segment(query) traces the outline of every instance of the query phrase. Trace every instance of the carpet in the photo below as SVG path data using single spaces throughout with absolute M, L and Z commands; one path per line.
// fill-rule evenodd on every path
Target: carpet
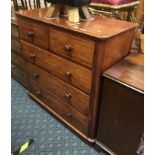
M 30 139 L 33 138 L 35 141 L 26 151 L 21 154 L 24 155 L 108 155 L 105 153 L 99 153 L 95 151 L 93 147 L 91 147 L 85 143 L 78 137 L 69 130 L 62 124 L 58 121 L 51 115 L 42 108 L 27 95 L 27 90 L 20 84 L 15 80 L 12 77 L 11 82 L 11 88 L 12 92 L 11 97 L 11 150 L 14 151 L 25 142 Z

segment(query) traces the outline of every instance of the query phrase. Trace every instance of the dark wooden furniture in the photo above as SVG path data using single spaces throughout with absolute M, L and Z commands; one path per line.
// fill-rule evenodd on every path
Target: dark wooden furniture
M 24 60 L 21 55 L 20 45 L 18 29 L 18 25 L 16 19 L 12 18 L 11 21 L 11 75 L 23 85 L 26 87 L 27 87 L 26 76 L 26 72 L 24 66 Z
M 103 77 L 102 100 L 99 117 L 96 141 L 96 145 L 109 151 L 110 153 L 120 155 L 136 155 L 139 145 L 142 136 L 144 131 L 144 61 L 144 54 L 135 54 L 133 53 L 103 73 Z
M 66 19 L 62 18 L 47 19 L 45 16 L 47 9 L 38 9 L 36 10 L 30 10 L 18 11 L 17 14 L 21 42 L 22 54 L 26 62 L 25 66 L 26 66 L 28 78 L 28 85 L 29 95 L 47 109 L 55 116 L 58 118 L 71 129 L 88 141 L 93 143 L 96 130 L 97 117 L 98 111 L 100 93 L 101 77 L 102 72 L 127 55 L 128 55 L 133 37 L 135 28 L 137 25 L 133 23 L 125 22 L 112 19 L 93 16 L 94 19 L 88 22 L 84 21 L 77 25 L 69 23 Z

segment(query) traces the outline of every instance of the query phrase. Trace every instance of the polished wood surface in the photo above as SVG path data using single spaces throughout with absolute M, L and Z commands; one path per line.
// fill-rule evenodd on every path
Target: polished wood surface
M 93 16 L 94 19 L 90 21 L 83 21 L 78 24 L 71 24 L 66 19 L 62 18 L 47 19 L 44 16 L 47 10 L 45 9 L 36 9 L 38 10 L 19 11 L 17 15 L 19 27 L 24 27 L 23 23 L 29 23 L 24 29 L 25 36 L 27 31 L 30 28 L 37 32 L 38 39 L 41 32 L 36 31 L 36 25 L 40 26 L 37 30 L 44 32 L 45 28 L 47 31 L 46 36 L 40 36 L 46 38 L 42 43 L 36 43 L 22 37 L 20 39 L 22 51 L 22 54 L 26 62 L 36 65 L 39 69 L 32 68 L 37 71 L 35 74 L 26 64 L 27 71 L 29 75 L 32 74 L 36 77 L 38 71 L 42 77 L 32 81 L 35 81 L 37 85 L 50 93 L 43 99 L 36 96 L 35 92 L 30 92 L 30 95 L 41 104 L 47 108 L 65 123 L 70 126 L 74 126 L 73 129 L 84 138 L 90 142 L 94 142 L 94 138 L 96 134 L 97 123 L 98 119 L 98 112 L 100 107 L 101 85 L 101 77 L 102 73 L 124 57 L 129 54 L 130 48 L 134 34 L 136 24 L 100 17 Z M 85 125 L 80 127 L 75 125 L 69 125 L 73 123 L 68 120 L 61 117 L 61 112 L 59 115 L 58 105 L 56 110 L 54 106 L 50 106 L 50 99 L 46 102 L 46 98 L 52 96 L 49 94 L 53 94 L 59 99 L 53 102 L 59 103 L 57 102 L 65 102 L 69 108 L 77 109 L 78 113 L 80 113 L 79 119 L 75 119 L 75 123 L 79 121 L 82 126 L 81 119 L 86 118 Z M 64 96 L 64 92 L 69 90 L 65 96 L 69 100 L 73 94 L 77 98 L 73 98 L 75 102 L 69 105 Z M 63 52 L 73 52 L 71 57 Z M 47 47 L 42 46 L 46 41 Z M 47 86 L 50 82 L 52 86 Z M 19 29 L 21 34 L 23 30 Z M 31 83 L 29 83 L 29 87 L 31 87 Z M 77 103 L 78 100 L 81 103 Z M 58 88 L 58 90 L 53 91 Z
M 89 108 L 90 96 L 87 95 L 78 89 L 75 88 L 63 81 L 50 74 L 47 72 L 32 64 L 27 62 L 26 64 L 27 68 L 27 74 L 30 81 L 31 79 L 35 81 L 46 88 L 47 89 L 67 103 L 72 106 L 79 111 L 84 114 L 88 117 L 89 115 Z
M 71 35 L 73 34 L 68 34 L 63 32 L 54 30 L 55 29 L 50 29 L 50 49 L 58 54 L 59 54 L 66 57 L 66 58 L 70 58 L 69 59 L 82 64 L 91 68 L 92 68 L 93 63 L 93 59 L 95 46 L 95 42 L 78 37 Z M 58 39 L 58 36 L 62 36 L 60 37 Z
M 96 141 L 96 145 L 100 146 L 102 148 L 107 148 L 112 152 L 119 155 L 135 155 L 138 149 L 139 144 L 144 131 L 144 96 L 143 94 L 138 92 L 131 88 L 123 85 L 123 84 L 118 83 L 113 80 L 103 76 L 102 102 L 100 110 L 99 120 L 98 125 Z
M 103 75 L 113 78 L 116 80 L 126 84 L 130 86 L 140 90 L 144 92 L 144 56 L 145 55 L 141 54 L 132 53 L 122 61 L 119 62 L 114 66 L 108 70 L 105 71 Z
M 56 112 L 58 114 L 64 119 L 66 120 L 72 125 L 80 131 L 86 135 L 88 135 L 88 118 L 83 115 L 75 109 L 73 108 L 69 105 L 53 94 L 47 90 L 40 86 L 39 86 L 30 80 L 29 81 L 29 89 L 32 94 L 33 94 L 42 101 L 50 108 Z
M 51 26 L 52 27 L 58 27 L 64 30 L 69 31 L 81 33 L 84 35 L 89 36 L 92 38 L 100 39 L 103 40 L 114 36 L 124 32 L 130 29 L 135 28 L 136 25 L 137 27 L 137 24 L 128 22 L 122 21 L 117 20 L 104 17 L 95 16 L 94 15 L 93 20 L 85 22 L 85 21 L 80 22 L 82 23 L 77 24 L 73 24 L 68 22 L 66 19 L 62 18 L 55 18 L 51 19 L 49 18 L 45 18 L 45 14 L 47 10 L 45 7 L 44 9 L 28 10 L 30 11 L 22 10 L 21 10 L 15 13 L 20 16 L 18 18 L 18 19 L 22 16 L 28 18 L 32 20 L 35 20 L 39 22 L 42 22 Z
M 47 51 L 32 45 L 23 41 L 22 41 L 21 47 L 22 45 L 22 53 L 24 57 L 25 58 L 29 61 L 39 66 L 56 76 L 63 80 L 80 89 L 84 91 L 89 94 L 90 94 L 91 89 L 92 73 L 91 71 L 85 68 L 75 64 L 62 58 L 57 56 L 52 53 L 47 52 Z
M 18 22 L 19 26 L 19 30 L 21 39 L 28 41 L 43 48 L 47 49 L 49 48 L 48 39 L 48 31 L 47 27 L 41 24 L 37 24 L 26 20 L 19 19 Z

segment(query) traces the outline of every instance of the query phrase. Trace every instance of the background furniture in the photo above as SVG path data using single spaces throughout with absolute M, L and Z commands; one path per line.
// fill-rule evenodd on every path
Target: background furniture
M 132 53 L 127 57 L 109 69 L 104 72 L 103 77 L 102 96 L 102 100 L 99 117 L 96 141 L 96 147 L 106 148 L 109 152 L 120 155 L 135 155 L 137 151 L 142 137 L 144 132 L 144 55 Z
M 135 2 L 131 2 L 126 4 L 120 4 L 116 5 L 100 3 L 92 3 L 88 6 L 90 6 L 90 10 L 92 14 L 96 14 L 97 15 L 104 16 L 102 15 L 118 19 L 129 21 L 134 21 L 135 19 L 135 11 L 137 7 L 137 6 L 139 3 L 139 1 L 133 1 Z
M 95 16 L 93 20 L 88 22 L 84 21 L 77 25 L 68 23 L 65 18 L 60 18 L 48 19 L 44 18 L 47 10 L 47 9 L 26 10 L 17 12 L 22 52 L 25 62 L 28 78 L 28 85 L 29 95 L 65 124 L 71 129 L 88 141 L 93 143 L 96 130 L 99 102 L 100 97 L 101 75 L 104 70 L 108 68 L 127 55 L 128 55 L 133 37 L 134 37 L 134 31 L 137 24 L 124 22 L 117 20 Z
M 26 76 L 24 63 L 24 59 L 22 58 L 20 46 L 19 35 L 17 21 L 13 19 L 11 21 L 11 73 L 12 77 L 13 77 L 26 87 L 27 87 Z

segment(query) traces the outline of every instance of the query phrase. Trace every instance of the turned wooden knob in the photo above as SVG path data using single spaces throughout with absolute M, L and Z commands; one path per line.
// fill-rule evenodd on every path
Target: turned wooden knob
M 37 92 L 36 90 L 36 94 L 38 97 L 42 97 L 40 96 L 42 95 L 40 90 L 38 90 Z
M 70 45 L 65 45 L 64 48 L 65 51 L 68 52 L 72 51 L 72 49 L 73 49 L 71 45 L 69 44 Z
M 38 79 L 39 77 L 39 73 L 35 73 L 31 76 L 34 76 L 32 77 Z
M 65 75 L 69 78 L 71 77 L 72 73 L 71 71 L 67 71 L 66 73 L 65 71 Z
M 14 69 L 15 69 L 15 65 L 11 64 L 11 68 Z
M 66 93 L 65 96 L 65 98 L 70 99 L 72 96 L 72 94 L 70 93 Z
M 32 38 L 34 34 L 34 31 L 32 30 L 30 30 L 27 34 L 29 38 Z
M 30 56 L 31 59 L 35 59 L 36 55 L 37 54 L 31 53 Z
M 72 116 L 71 112 L 70 114 L 69 112 L 66 116 L 67 118 L 71 118 Z

